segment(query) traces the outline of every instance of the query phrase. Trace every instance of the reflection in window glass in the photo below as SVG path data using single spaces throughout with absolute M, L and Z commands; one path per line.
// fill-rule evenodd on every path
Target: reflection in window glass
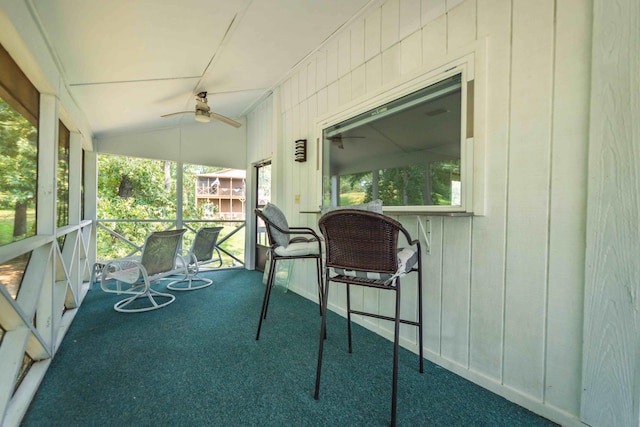
M 351 205 L 381 199 L 385 206 L 461 206 L 462 88 L 462 75 L 458 74 L 334 125 L 323 129 L 323 205 Z
M 4 99 L 0 98 L 0 245 L 4 245 L 36 234 L 36 205 L 37 183 L 37 123 L 33 123 L 26 118 Z
M 70 133 L 61 121 L 59 127 L 58 152 L 57 181 L 57 227 L 68 225 L 69 221 L 69 155 Z
M 30 258 L 31 252 L 30 252 L 14 258 L 0 265 L 0 281 L 7 289 L 12 298 L 16 299 L 22 283 L 23 276 Z

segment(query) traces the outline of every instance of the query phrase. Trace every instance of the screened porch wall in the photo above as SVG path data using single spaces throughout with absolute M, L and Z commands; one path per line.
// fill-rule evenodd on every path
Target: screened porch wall
M 284 209 L 290 224 L 317 226 L 317 215 L 300 212 L 319 209 L 321 184 L 315 125 L 319 117 L 364 100 L 386 86 L 394 86 L 410 75 L 443 66 L 462 52 L 474 51 L 479 44 L 486 46 L 485 64 L 476 70 L 476 89 L 484 92 L 484 103 L 476 102 L 476 117 L 484 115 L 484 121 L 475 123 L 476 133 L 482 132 L 486 215 L 472 217 L 396 216 L 414 236 L 424 240 L 420 227 L 430 227 L 430 253 L 422 255 L 425 263 L 425 350 L 429 359 L 544 416 L 566 425 L 580 425 L 585 225 L 591 20 L 591 2 L 584 0 L 527 2 L 495 0 L 437 1 L 391 0 L 374 4 L 362 17 L 335 35 L 276 88 L 273 96 L 248 115 L 248 146 L 262 157 L 272 155 L 276 182 L 273 201 Z M 289 288 L 315 301 L 314 265 L 297 262 Z M 388 310 L 393 302 L 373 290 L 357 295 L 356 304 Z M 308 139 L 307 163 L 294 162 L 294 140 Z M 344 314 L 344 290 L 336 286 L 330 297 L 330 309 Z M 416 352 L 416 334 L 410 327 L 402 327 L 402 345 Z M 364 325 L 385 336 L 390 336 L 390 325 L 362 320 Z M 406 296 L 406 313 L 416 313 L 415 292 Z M 407 280 L 405 290 L 414 285 Z
M 22 2 L 0 0 L 0 43 L 40 94 L 38 140 L 37 235 L 0 246 L 0 266 L 23 254 L 32 254 L 25 270 L 16 272 L 22 279 L 15 299 L 1 283 L 0 301 L 3 335 L 0 341 L 0 425 L 18 425 L 59 347 L 88 289 L 88 281 L 95 254 L 95 231 L 92 220 L 95 216 L 96 200 L 96 157 L 92 150 L 92 131 L 66 89 L 62 78 L 29 12 Z M 68 225 L 56 227 L 58 134 L 60 123 L 70 130 L 68 172 Z M 26 354 L 33 361 L 23 377 L 20 372 Z

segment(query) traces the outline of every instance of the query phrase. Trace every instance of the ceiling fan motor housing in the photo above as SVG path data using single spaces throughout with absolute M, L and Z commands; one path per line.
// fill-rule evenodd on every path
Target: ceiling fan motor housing
M 201 108 L 196 108 L 195 113 L 195 120 L 199 122 L 209 122 L 210 120 L 209 112 L 205 110 L 199 109 Z

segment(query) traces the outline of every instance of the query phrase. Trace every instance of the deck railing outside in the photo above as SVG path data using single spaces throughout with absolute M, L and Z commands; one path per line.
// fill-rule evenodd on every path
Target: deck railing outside
M 97 259 L 101 260 L 140 255 L 145 236 L 154 231 L 168 230 L 177 228 L 177 221 L 166 219 L 141 220 L 123 219 L 98 219 L 97 223 L 98 243 Z M 245 220 L 227 220 L 217 219 L 215 220 L 183 220 L 183 228 L 188 229 L 183 238 L 182 249 L 186 250 L 190 248 L 196 232 L 201 227 L 221 226 L 225 229 L 220 234 L 217 245 L 221 253 L 223 261 L 222 268 L 227 268 L 244 266 L 244 231 L 246 224 Z M 123 229 L 125 224 L 135 224 L 135 227 L 125 227 L 135 230 L 135 235 L 125 235 L 117 229 Z M 108 244 L 103 243 L 108 239 Z

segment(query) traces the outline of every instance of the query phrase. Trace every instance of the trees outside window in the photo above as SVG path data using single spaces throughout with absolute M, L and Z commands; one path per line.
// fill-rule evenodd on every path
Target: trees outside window
M 37 175 L 38 133 L 37 124 L 30 121 L 4 99 L 0 97 L 0 245 L 4 245 L 36 234 L 36 209 Z

